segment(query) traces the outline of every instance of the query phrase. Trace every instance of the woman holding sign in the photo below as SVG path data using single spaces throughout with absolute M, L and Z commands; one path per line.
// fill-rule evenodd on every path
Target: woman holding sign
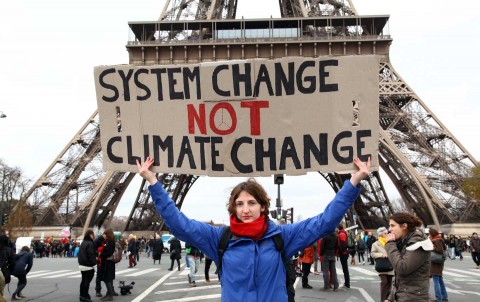
M 150 169 L 154 162 L 149 156 L 143 164 L 137 163 L 139 174 L 150 183 L 149 190 L 157 210 L 173 234 L 181 240 L 194 244 L 220 266 L 219 273 L 222 285 L 222 301 L 288 301 L 286 282 L 286 270 L 282 258 L 282 254 L 276 247 L 274 240 L 280 235 L 284 242 L 282 251 L 287 260 L 296 252 L 312 244 L 315 240 L 333 232 L 360 193 L 361 187 L 359 182 L 370 174 L 370 157 L 366 163 L 357 158 L 353 160 L 358 169 L 344 185 L 325 209 L 324 213 L 297 223 L 284 225 L 277 225 L 268 218 L 269 213 L 270 199 L 262 186 L 253 179 L 249 179 L 239 184 L 232 190 L 227 207 L 230 217 L 230 228 L 232 235 L 219 263 L 219 242 L 225 227 L 215 227 L 204 223 L 189 219 L 175 207 L 175 203 L 171 199 Z

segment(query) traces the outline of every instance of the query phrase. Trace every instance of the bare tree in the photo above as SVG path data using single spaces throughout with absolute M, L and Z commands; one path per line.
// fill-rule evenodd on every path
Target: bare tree
M 21 169 L 17 167 L 11 167 L 7 165 L 4 161 L 0 159 L 0 219 L 3 226 L 12 210 L 21 198 L 27 189 L 30 182 L 30 180 L 25 177 Z M 18 217 L 23 216 L 23 214 Z

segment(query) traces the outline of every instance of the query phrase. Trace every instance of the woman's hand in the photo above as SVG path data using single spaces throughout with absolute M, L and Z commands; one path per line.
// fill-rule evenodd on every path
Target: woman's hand
M 358 167 L 358 171 L 354 173 L 350 179 L 351 184 L 355 186 L 359 184 L 361 180 L 366 178 L 370 174 L 370 170 L 371 158 L 369 157 L 367 161 L 367 163 L 362 162 L 358 157 L 354 157 L 354 164 Z
M 394 241 L 396 240 L 395 236 L 396 235 L 392 233 L 388 233 L 386 237 L 387 239 L 387 241 Z
M 151 157 L 147 157 L 147 158 L 143 164 L 142 164 L 137 160 L 136 162 L 138 170 L 138 172 L 142 178 L 143 178 L 148 181 L 151 185 L 153 185 L 158 181 L 155 175 L 150 169 L 154 162 L 154 161 Z

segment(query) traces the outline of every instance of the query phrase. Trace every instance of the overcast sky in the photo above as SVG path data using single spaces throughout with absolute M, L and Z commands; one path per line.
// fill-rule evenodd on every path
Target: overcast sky
M 0 156 L 8 165 L 21 167 L 26 175 L 36 180 L 97 108 L 92 68 L 98 65 L 121 64 L 129 63 L 125 47 L 129 33 L 127 21 L 150 21 L 158 19 L 165 1 L 143 0 L 41 0 L 5 0 L 0 2 L 0 56 L 2 60 L 0 76 L 0 108 L 8 117 L 0 120 Z M 357 0 L 353 2 L 360 15 L 390 15 L 389 30 L 393 38 L 390 59 L 396 70 L 429 108 L 476 159 L 480 158 L 479 122 L 480 104 L 477 99 L 480 92 L 479 65 L 478 61 L 480 26 L 478 10 L 451 1 L 437 0 Z M 201 177 L 192 188 L 185 201 L 183 210 L 188 216 L 201 220 L 228 221 L 225 205 L 230 188 L 243 179 Z M 295 207 L 295 216 L 309 217 L 321 211 L 333 196 L 332 191 L 318 173 L 311 173 L 305 176 L 287 176 L 281 192 L 285 207 Z M 278 0 L 240 0 L 236 17 L 279 17 Z M 258 179 L 266 187 L 274 203 L 277 193 L 273 177 Z M 128 215 L 133 201 L 133 197 L 123 199 L 115 215 Z M 398 192 L 389 190 L 389 196 L 398 196 Z

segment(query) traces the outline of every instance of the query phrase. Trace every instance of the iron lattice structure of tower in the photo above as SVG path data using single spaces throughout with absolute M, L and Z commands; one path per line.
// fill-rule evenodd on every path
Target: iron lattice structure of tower
M 331 0 L 279 0 L 282 19 L 235 20 L 237 0 L 168 0 L 157 22 L 129 22 L 134 37 L 127 44 L 130 64 L 139 65 L 192 63 L 253 58 L 278 58 L 286 56 L 299 56 L 308 57 L 354 55 L 378 55 L 381 59 L 379 67 L 379 128 L 379 164 L 399 191 L 404 204 L 394 204 L 387 195 L 379 173 L 375 172 L 363 183 L 364 189 L 346 218 L 353 224 L 355 215 L 362 228 L 373 228 L 386 223 L 390 214 L 398 207 L 414 212 L 427 224 L 440 224 L 458 222 L 477 222 L 480 217 L 480 203 L 462 192 L 462 181 L 478 163 L 474 158 L 427 107 L 394 69 L 389 61 L 389 47 L 393 39 L 383 31 L 389 16 L 359 16 L 351 1 Z M 47 225 L 108 226 L 122 197 L 135 174 L 122 172 L 104 172 L 101 167 L 101 152 L 98 116 L 96 111 L 77 133 L 22 199 L 33 211 L 36 226 Z M 163 227 L 163 223 L 150 202 L 146 182 L 142 181 L 124 230 L 144 230 L 154 228 L 156 223 Z M 174 174 L 160 174 L 158 176 L 180 210 L 186 195 L 199 176 Z M 340 189 L 347 176 L 334 173 L 320 173 L 336 192 Z M 267 35 L 259 37 L 260 30 Z

